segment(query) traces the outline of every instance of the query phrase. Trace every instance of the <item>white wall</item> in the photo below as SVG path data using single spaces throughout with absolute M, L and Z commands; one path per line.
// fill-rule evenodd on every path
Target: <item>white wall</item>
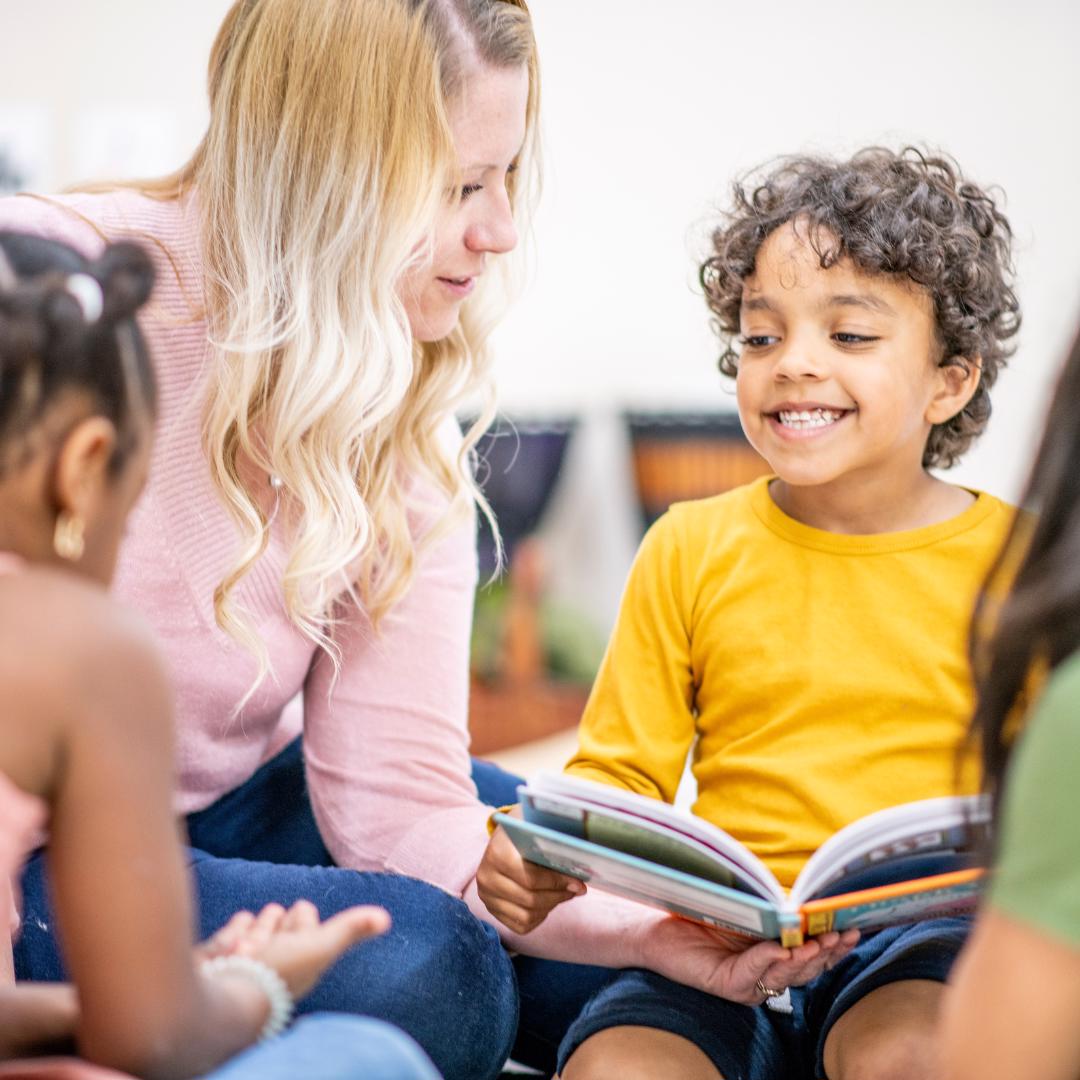
M 617 414 L 623 407 L 721 407 L 731 403 L 714 371 L 715 347 L 695 285 L 695 257 L 712 208 L 723 203 L 731 177 L 773 155 L 808 149 L 845 152 L 870 143 L 930 142 L 950 150 L 973 178 L 1003 186 L 1017 236 L 1016 255 L 1025 320 L 1019 351 L 995 392 L 995 416 L 987 436 L 953 476 L 1008 497 L 1018 493 L 1053 374 L 1080 311 L 1080 129 L 1075 120 L 1080 97 L 1080 5 L 1073 0 L 909 0 L 905 5 L 835 0 L 726 3 L 721 0 L 533 0 L 544 75 L 545 192 L 534 230 L 533 280 L 497 336 L 504 404 L 511 412 L 580 412 L 588 417 L 547 525 L 557 586 L 607 622 L 633 547 L 635 520 Z M 181 161 L 199 136 L 205 115 L 203 82 L 207 51 L 228 0 L 0 0 L 0 132 L 6 106 L 31 104 L 53 132 L 41 178 L 48 187 L 73 181 L 90 158 L 79 133 L 116 122 L 116 105 L 148 132 L 141 146 L 163 168 Z M 138 153 L 120 139 L 117 153 Z
M 926 142 L 949 150 L 975 180 L 1002 185 L 1016 236 L 1016 260 L 1025 319 L 1018 352 L 994 391 L 994 418 L 986 435 L 952 477 L 1010 498 L 1020 490 L 1054 372 L 1080 315 L 1080 60 L 1080 5 L 1073 0 L 909 0 L 905 3 L 786 0 L 734 3 L 717 0 L 539 0 L 534 6 L 544 72 L 545 192 L 535 229 L 536 267 L 532 286 L 500 331 L 500 375 L 507 407 L 530 410 L 583 409 L 604 418 L 560 496 L 548 527 L 559 588 L 599 612 L 611 611 L 628 556 L 626 499 L 600 485 L 617 472 L 625 446 L 616 439 L 611 414 L 624 407 L 720 408 L 732 403 L 715 370 L 716 347 L 694 279 L 710 211 L 726 201 L 730 178 L 777 154 L 808 150 L 844 153 L 872 143 Z

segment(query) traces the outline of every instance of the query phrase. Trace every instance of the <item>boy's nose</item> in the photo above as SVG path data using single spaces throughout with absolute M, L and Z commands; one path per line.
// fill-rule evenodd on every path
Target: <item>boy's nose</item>
M 824 366 L 816 356 L 813 349 L 796 345 L 781 351 L 777 357 L 774 369 L 774 377 L 779 380 L 821 379 L 824 375 Z

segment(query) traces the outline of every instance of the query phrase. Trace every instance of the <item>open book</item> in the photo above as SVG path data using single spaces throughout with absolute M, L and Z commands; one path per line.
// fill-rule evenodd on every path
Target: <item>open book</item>
M 779 939 L 786 947 L 831 930 L 871 930 L 896 923 L 946 915 L 972 908 L 977 900 L 983 871 L 979 860 L 989 833 L 989 805 L 984 796 L 942 797 L 905 804 L 868 815 L 840 830 L 810 857 L 788 894 L 764 863 L 735 838 L 702 819 L 657 800 L 565 774 L 542 773 L 519 789 L 524 819 L 498 814 L 496 818 L 526 859 L 591 883 L 595 887 L 716 927 L 759 939 Z

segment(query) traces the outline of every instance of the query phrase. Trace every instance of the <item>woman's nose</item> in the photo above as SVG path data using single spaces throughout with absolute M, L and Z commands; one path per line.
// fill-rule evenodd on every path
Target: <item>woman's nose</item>
M 518 242 L 518 235 L 508 194 L 503 192 L 484 207 L 483 211 L 466 231 L 466 244 L 472 251 L 495 254 L 507 253 L 515 248 Z

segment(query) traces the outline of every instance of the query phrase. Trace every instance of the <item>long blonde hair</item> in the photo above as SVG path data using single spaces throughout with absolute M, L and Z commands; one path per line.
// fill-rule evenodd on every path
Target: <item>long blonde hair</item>
M 209 70 L 211 125 L 191 160 L 175 175 L 137 186 L 147 195 L 168 200 L 195 191 L 202 216 L 206 311 L 217 356 L 204 412 L 204 442 L 212 477 L 243 538 L 238 560 L 214 593 L 217 622 L 257 655 L 260 680 L 270 668 L 265 647 L 233 593 L 269 543 L 268 515 L 244 481 L 251 467 L 280 481 L 293 538 L 284 578 L 284 602 L 291 621 L 336 658 L 331 627 L 339 601 L 357 603 L 376 624 L 408 587 L 418 549 L 409 529 L 406 480 L 424 476 L 446 491 L 450 506 L 443 528 L 477 503 L 487 512 L 465 457 L 493 412 L 485 344 L 488 328 L 474 296 L 451 336 L 431 344 L 413 343 L 397 287 L 403 273 L 429 255 L 433 224 L 458 180 L 447 113 L 473 67 L 527 66 L 530 77 L 527 148 L 521 165 L 533 158 L 539 90 L 534 41 L 525 0 L 239 0 L 228 13 L 212 49 Z M 455 462 L 436 438 L 440 421 L 478 389 L 486 407 Z M 509 195 L 520 203 L 525 173 L 520 166 Z

